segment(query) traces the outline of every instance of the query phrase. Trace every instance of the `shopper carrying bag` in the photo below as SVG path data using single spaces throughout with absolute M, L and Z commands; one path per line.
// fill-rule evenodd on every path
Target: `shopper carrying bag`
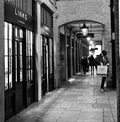
M 107 56 L 107 54 L 106 50 L 103 50 L 101 56 L 100 62 L 101 66 L 98 66 L 97 69 L 97 74 L 102 76 L 102 79 L 100 88 L 103 93 L 104 91 L 104 85 L 105 83 L 107 75 L 108 77 L 109 66 L 109 62 Z
M 108 70 L 108 66 L 106 65 L 98 65 L 97 68 L 97 75 L 104 77 L 105 75 L 107 77 Z

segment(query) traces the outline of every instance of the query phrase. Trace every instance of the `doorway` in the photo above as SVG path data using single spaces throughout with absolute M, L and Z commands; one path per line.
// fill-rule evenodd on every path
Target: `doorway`
M 42 40 L 42 65 L 41 63 L 42 68 L 41 66 L 42 72 L 42 96 L 43 96 L 48 92 L 53 90 L 54 88 L 54 72 L 53 61 L 54 63 L 53 58 L 53 39 L 48 37 L 44 35 L 41 36 Z
M 17 113 L 22 110 L 30 104 L 34 102 L 35 101 L 34 96 L 35 98 L 35 87 L 33 77 L 33 69 L 34 65 L 33 60 L 33 35 L 32 31 L 29 31 L 24 28 L 14 25 L 10 24 L 12 23 L 5 22 L 4 27 L 4 53 L 5 71 L 5 118 L 6 120 Z

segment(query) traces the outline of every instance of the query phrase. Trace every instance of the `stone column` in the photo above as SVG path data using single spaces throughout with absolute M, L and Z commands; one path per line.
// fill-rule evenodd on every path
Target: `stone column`
M 111 44 L 111 28 L 109 23 L 108 25 L 106 24 L 107 33 L 105 34 L 104 41 L 104 50 L 108 51 L 107 52 L 107 56 L 109 61 L 109 73 L 107 79 L 107 87 L 111 87 L 112 89 L 112 56 L 111 47 L 112 49 Z
M 117 87 L 117 122 L 120 122 L 120 35 L 119 37 L 120 33 L 120 29 L 119 31 L 120 27 L 120 7 L 119 9 L 120 4 L 119 0 L 114 0 L 115 4 L 115 40 L 116 54 L 116 73 Z
M 70 48 L 70 76 L 72 76 L 72 30 L 70 28 L 70 46 L 69 44 Z
M 0 0 L 0 122 L 4 122 L 5 120 L 4 115 L 5 117 L 4 112 L 5 114 L 4 102 L 5 104 L 4 98 L 5 100 L 4 87 L 5 80 L 4 71 L 4 0 Z
M 65 64 L 66 76 L 66 82 L 68 80 L 68 76 L 67 67 L 67 28 L 66 25 L 64 31 L 65 29 Z
M 38 95 L 38 101 L 42 100 L 41 99 L 42 94 L 41 83 L 42 82 L 41 77 L 41 54 L 42 50 L 41 52 L 42 49 L 41 36 L 40 37 L 41 33 L 41 1 L 37 0 L 36 0 L 37 4 L 37 25 L 36 40 L 35 50 L 36 48 L 35 53 L 36 68 L 36 82 L 38 85 L 37 84 L 38 88 L 37 90 L 36 88 Z

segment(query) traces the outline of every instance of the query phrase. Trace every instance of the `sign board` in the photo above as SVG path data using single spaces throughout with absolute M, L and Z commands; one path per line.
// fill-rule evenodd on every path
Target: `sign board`
M 32 16 L 29 15 L 19 9 L 12 6 L 6 3 L 5 4 L 5 10 L 4 8 L 5 12 L 4 11 L 5 15 L 5 21 L 9 21 L 8 22 L 16 24 L 29 29 L 32 30 L 33 30 L 34 25 Z

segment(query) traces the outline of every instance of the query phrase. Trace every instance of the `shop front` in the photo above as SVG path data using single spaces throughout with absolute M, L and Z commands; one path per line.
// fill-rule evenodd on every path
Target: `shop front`
M 41 7 L 41 36 L 42 50 L 42 54 L 41 61 L 42 61 L 41 65 L 42 73 L 41 71 L 42 77 L 42 95 L 43 97 L 46 93 L 55 89 L 54 78 L 54 51 L 53 32 L 53 12 L 44 4 L 42 4 Z
M 4 28 L 4 57 L 5 71 L 4 69 L 5 75 L 5 118 L 6 120 L 20 111 L 32 103 L 35 102 L 35 85 L 34 70 L 35 72 L 34 65 L 34 51 L 35 29 L 33 28 L 35 23 L 34 24 L 33 14 L 32 10 L 34 6 L 33 0 L 29 0 L 29 4 L 28 2 L 23 0 L 19 1 L 14 0 L 10 1 L 6 0 L 4 3 L 5 9 Z

